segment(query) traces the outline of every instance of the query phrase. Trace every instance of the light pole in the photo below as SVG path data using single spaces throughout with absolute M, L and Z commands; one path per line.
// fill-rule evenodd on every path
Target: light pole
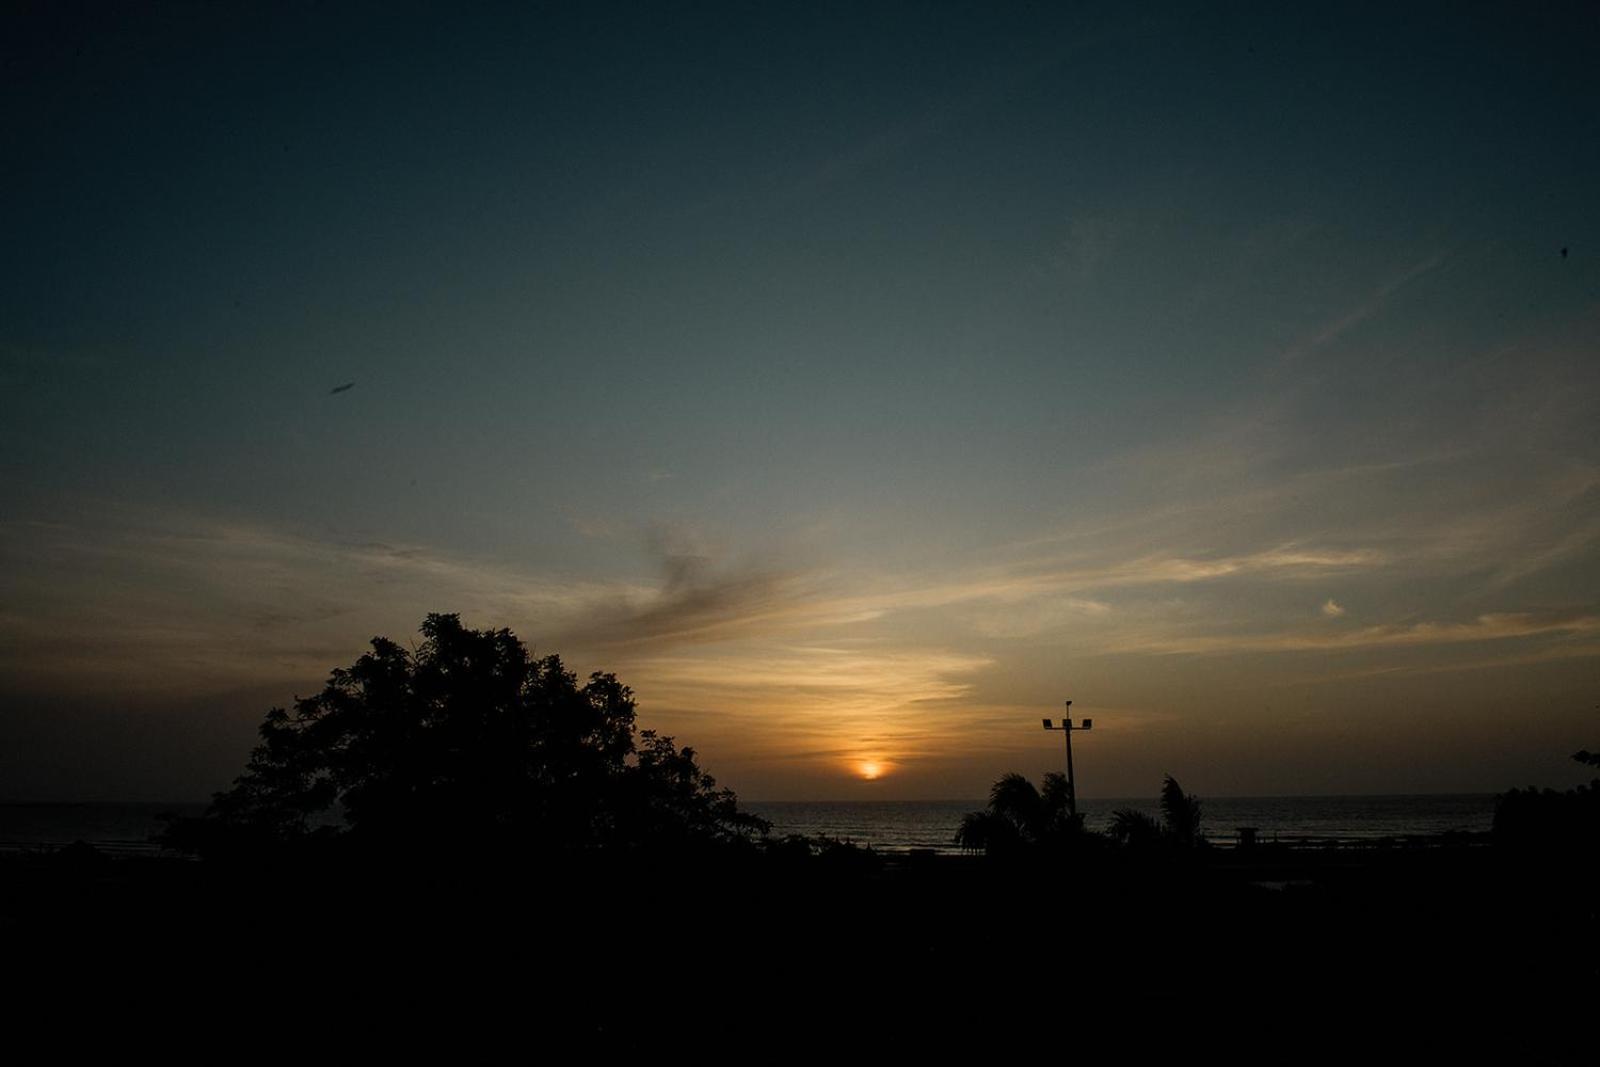
M 1060 727 L 1054 726 L 1051 719 L 1042 719 L 1045 730 L 1060 730 L 1064 735 L 1065 743 L 1067 778 L 1067 793 L 1069 816 L 1076 819 L 1075 781 L 1073 767 L 1071 733 L 1078 731 L 1086 731 L 1092 729 L 1092 719 L 1087 718 L 1083 719 L 1081 725 L 1074 726 L 1070 718 L 1064 718 Z M 1065 707 L 1070 711 L 1072 700 L 1065 701 Z

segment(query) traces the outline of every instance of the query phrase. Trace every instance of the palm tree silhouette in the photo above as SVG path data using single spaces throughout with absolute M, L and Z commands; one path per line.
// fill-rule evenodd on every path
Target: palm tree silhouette
M 1059 845 L 1083 832 L 1082 817 L 1069 815 L 1068 788 L 1065 776 L 1057 772 L 1046 774 L 1041 788 L 1036 788 L 1025 776 L 1013 772 L 1002 776 L 992 787 L 987 808 L 964 816 L 954 838 L 955 843 L 965 849 L 993 854 L 1015 851 L 1023 848 Z
M 1199 798 L 1185 793 L 1174 777 L 1165 775 L 1160 798 L 1161 817 L 1159 821 L 1149 813 L 1133 809 L 1114 810 L 1108 835 L 1120 844 L 1136 848 L 1150 847 L 1163 844 L 1181 847 L 1193 847 L 1204 842 L 1200 829 L 1201 811 Z

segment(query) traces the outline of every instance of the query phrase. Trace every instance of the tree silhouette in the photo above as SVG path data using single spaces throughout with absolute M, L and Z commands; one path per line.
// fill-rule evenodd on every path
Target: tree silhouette
M 992 786 L 987 809 L 964 815 L 953 842 L 965 849 L 994 854 L 1013 852 L 1021 848 L 1063 844 L 1083 834 L 1082 817 L 1069 815 L 1069 794 L 1065 776 L 1057 772 L 1045 774 L 1042 788 L 1036 788 L 1025 776 L 1013 772 L 1003 776 Z
M 1120 844 L 1134 848 L 1148 848 L 1158 846 L 1192 847 L 1205 844 L 1201 829 L 1201 807 L 1199 799 L 1184 792 L 1176 779 L 1166 774 L 1159 799 L 1160 820 L 1145 812 L 1134 809 L 1119 809 L 1113 812 L 1108 835 Z
M 1155 817 L 1146 812 L 1135 809 L 1119 809 L 1114 811 L 1108 833 L 1112 839 L 1122 845 L 1142 849 L 1161 845 L 1165 840 L 1163 826 Z
M 581 687 L 555 654 L 536 660 L 508 629 L 478 631 L 465 628 L 455 614 L 429 614 L 421 626 L 422 642 L 414 651 L 381 637 L 352 666 L 333 670 L 321 693 L 267 713 L 246 769 L 230 790 L 215 795 L 205 818 L 172 824 L 168 843 L 193 850 L 249 850 L 296 842 L 339 839 L 381 849 L 423 846 L 477 848 L 534 845 L 542 849 L 641 848 L 686 843 L 730 843 L 766 833 L 766 822 L 738 808 L 736 798 L 699 767 L 693 750 L 648 730 L 636 741 L 633 693 L 610 673 L 595 672 Z
M 1591 857 L 1600 857 L 1600 777 L 1565 791 L 1530 787 L 1525 790 L 1513 789 L 1496 797 L 1492 830 L 1496 843 L 1516 847 L 1540 847 L 1548 849 L 1586 851 Z M 1582 750 L 1570 757 L 1584 766 L 1600 767 L 1600 754 Z
M 1171 775 L 1165 775 L 1163 781 L 1160 802 L 1164 828 L 1170 839 L 1178 845 L 1187 847 L 1203 843 L 1201 835 L 1201 807 L 1198 798 L 1184 792 L 1177 781 Z

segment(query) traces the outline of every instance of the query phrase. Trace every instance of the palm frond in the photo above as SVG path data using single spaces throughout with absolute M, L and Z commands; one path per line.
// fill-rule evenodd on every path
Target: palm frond
M 1017 830 L 1028 836 L 1036 836 L 1042 829 L 1044 822 L 1044 804 L 1039 792 L 1027 778 L 1012 771 L 996 781 L 990 792 L 989 811 L 1010 821 Z
M 1195 844 L 1200 838 L 1201 807 L 1198 798 L 1185 794 L 1178 782 L 1168 774 L 1164 779 L 1160 802 L 1163 819 L 1167 833 L 1175 841 L 1182 844 Z
M 1040 794 L 1044 809 L 1052 817 L 1065 817 L 1071 806 L 1071 793 L 1066 776 L 1060 772 L 1048 772 L 1043 779 Z
M 1163 830 L 1159 821 L 1149 813 L 1132 809 L 1119 809 L 1113 812 L 1109 835 L 1120 844 L 1133 847 L 1146 847 L 1157 843 L 1163 838 Z
M 963 818 L 952 842 L 965 850 L 982 852 L 992 854 L 1010 849 L 1020 843 L 1021 837 L 1018 828 L 1007 818 L 991 810 L 969 812 Z

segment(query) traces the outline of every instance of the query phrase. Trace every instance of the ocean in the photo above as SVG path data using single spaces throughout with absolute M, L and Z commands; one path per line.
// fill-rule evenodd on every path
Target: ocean
M 1491 794 L 1462 795 L 1331 796 L 1202 798 L 1202 829 L 1208 839 L 1221 845 L 1235 841 L 1239 827 L 1255 827 L 1262 842 L 1326 839 L 1350 841 L 1437 835 L 1454 832 L 1483 833 L 1491 829 L 1495 796 Z M 905 802 L 769 802 L 744 805 L 772 822 L 774 834 L 824 835 L 883 850 L 929 849 L 944 852 L 958 851 L 951 840 L 965 813 L 983 808 L 983 801 Z M 1128 808 L 1159 814 L 1152 798 L 1081 799 L 1079 806 L 1089 830 L 1105 831 L 1116 810 Z
M 150 839 L 164 827 L 158 816 L 169 812 L 185 816 L 199 815 L 207 808 L 205 803 L 90 803 L 0 803 L 0 851 L 53 848 L 82 840 L 104 851 L 117 854 L 157 854 L 160 848 Z
M 1357 840 L 1437 835 L 1454 832 L 1481 833 L 1490 830 L 1494 803 L 1493 794 L 1462 795 L 1349 796 L 1202 798 L 1202 828 L 1208 838 L 1221 844 L 1234 841 L 1239 827 L 1255 827 L 1262 842 L 1319 839 Z M 944 801 L 808 802 L 753 802 L 742 805 L 772 822 L 774 834 L 825 835 L 882 851 L 899 852 L 915 849 L 955 852 L 952 838 L 964 814 L 984 807 L 980 800 Z M 159 851 L 150 838 L 162 828 L 157 816 L 166 811 L 190 816 L 202 812 L 203 803 L 0 804 L 0 850 L 51 848 L 82 840 L 110 853 L 151 855 Z M 1090 830 L 1105 830 L 1115 809 L 1132 808 L 1157 814 L 1152 798 L 1122 799 L 1085 799 L 1079 803 Z

